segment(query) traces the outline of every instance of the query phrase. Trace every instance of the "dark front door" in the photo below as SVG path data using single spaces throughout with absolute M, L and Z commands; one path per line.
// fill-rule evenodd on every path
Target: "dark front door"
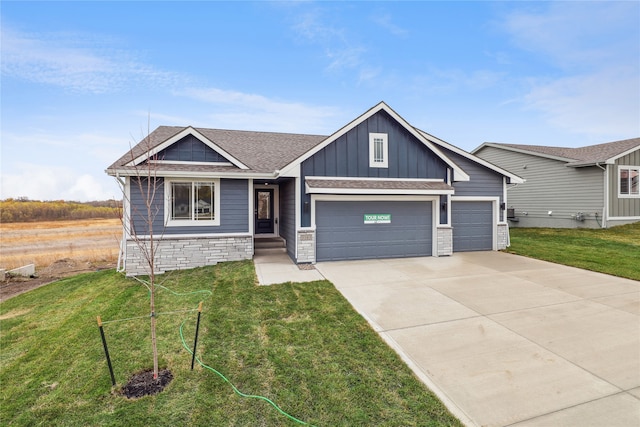
M 273 201 L 274 189 L 259 189 L 255 191 L 255 234 L 274 234 L 274 210 Z

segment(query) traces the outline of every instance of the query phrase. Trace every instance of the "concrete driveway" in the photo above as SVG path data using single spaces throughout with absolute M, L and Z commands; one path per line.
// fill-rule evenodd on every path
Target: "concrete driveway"
M 315 267 L 331 281 L 430 388 L 437 393 L 451 411 L 469 426 L 640 426 L 640 282 L 610 276 L 498 252 L 455 253 L 452 257 L 377 260 L 319 263 Z

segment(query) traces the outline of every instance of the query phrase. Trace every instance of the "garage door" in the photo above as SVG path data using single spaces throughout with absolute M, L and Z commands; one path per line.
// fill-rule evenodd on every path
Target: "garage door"
M 317 201 L 316 206 L 316 261 L 364 259 L 422 256 L 430 256 L 432 252 L 432 202 L 404 201 Z
M 489 202 L 465 201 L 453 201 L 452 206 L 453 246 L 453 252 L 459 252 L 489 250 L 493 250 L 493 204 Z

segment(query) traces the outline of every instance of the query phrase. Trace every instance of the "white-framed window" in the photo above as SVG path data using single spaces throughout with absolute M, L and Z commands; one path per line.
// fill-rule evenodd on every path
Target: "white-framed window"
M 618 197 L 640 197 L 640 166 L 618 166 Z
M 370 167 L 379 168 L 388 168 L 388 134 L 384 133 L 369 133 L 369 151 Z
M 220 196 L 219 179 L 211 179 L 194 181 L 188 180 L 165 180 L 165 222 L 167 226 L 216 226 L 220 224 L 219 211 L 219 200 Z

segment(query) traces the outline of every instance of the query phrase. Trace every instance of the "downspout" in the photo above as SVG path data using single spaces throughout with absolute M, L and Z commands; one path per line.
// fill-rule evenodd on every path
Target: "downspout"
M 608 204 L 609 200 L 608 187 L 608 174 L 607 167 L 602 167 L 598 161 L 594 164 L 599 168 L 603 170 L 604 199 L 602 213 L 602 219 L 601 228 L 607 228 L 606 222 L 608 215 Z

